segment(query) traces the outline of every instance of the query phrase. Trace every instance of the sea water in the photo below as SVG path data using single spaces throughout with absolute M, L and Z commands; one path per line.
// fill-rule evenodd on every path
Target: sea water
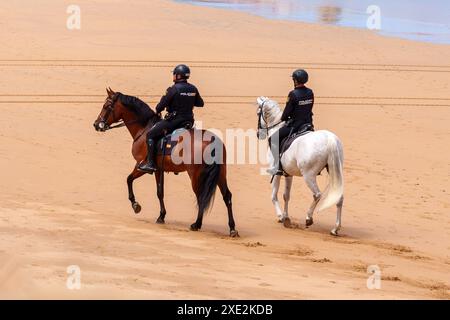
M 272 19 L 292 20 L 358 28 L 368 28 L 383 35 L 403 38 L 412 40 L 429 42 L 441 44 L 450 44 L 450 0 L 351 0 L 175 0 L 180 2 L 226 9 L 238 10 Z

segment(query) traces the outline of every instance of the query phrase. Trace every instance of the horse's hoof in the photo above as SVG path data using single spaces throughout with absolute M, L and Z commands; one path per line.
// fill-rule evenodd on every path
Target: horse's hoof
M 338 235 L 339 237 L 338 230 L 334 229 L 332 230 L 331 230 L 330 234 L 333 236 L 337 237 Z
M 231 230 L 230 233 L 230 237 L 234 238 L 239 237 L 240 237 L 238 231 L 236 230 Z
M 313 218 L 309 218 L 311 219 L 306 219 L 306 227 L 308 227 L 312 225 L 313 225 L 314 221 L 313 223 Z
M 141 205 L 137 202 L 134 202 L 132 205 L 132 207 L 135 213 L 136 214 L 140 213 L 142 208 L 141 209 Z
M 165 222 L 164 218 L 160 217 L 159 216 L 156 222 L 158 224 L 165 224 Z
M 291 226 L 291 221 L 289 217 L 285 217 L 283 220 L 283 226 L 286 228 L 290 228 Z
M 190 228 L 191 231 L 199 231 L 201 228 L 196 225 L 196 223 L 195 223 L 191 225 Z

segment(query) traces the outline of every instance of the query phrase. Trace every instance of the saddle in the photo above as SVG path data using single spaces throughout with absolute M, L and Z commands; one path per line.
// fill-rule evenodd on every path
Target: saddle
M 299 130 L 295 132 L 290 134 L 285 138 L 281 141 L 280 145 L 279 168 L 285 177 L 289 176 L 284 170 L 281 163 L 281 159 L 284 153 L 298 137 L 302 136 L 314 131 L 314 126 L 311 124 L 305 124 L 301 126 Z M 272 181 L 274 177 L 272 177 L 271 183 Z
M 186 121 L 186 122 L 181 124 L 181 126 L 170 133 L 165 135 L 163 138 L 158 141 L 157 146 L 157 155 L 165 155 L 163 156 L 171 155 L 173 150 L 178 143 L 178 137 L 184 133 L 184 132 L 193 128 L 193 123 L 190 121 Z
M 280 144 L 280 159 L 284 152 L 290 147 L 293 142 L 294 141 L 299 137 L 314 131 L 314 127 L 313 125 L 308 123 L 301 126 L 300 129 L 296 132 L 292 133 L 282 140 Z

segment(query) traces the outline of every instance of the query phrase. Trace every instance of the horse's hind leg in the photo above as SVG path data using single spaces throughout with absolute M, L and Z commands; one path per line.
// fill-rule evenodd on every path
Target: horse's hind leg
M 204 213 L 203 211 L 199 209 L 198 212 L 196 221 L 192 224 L 191 223 L 190 230 L 193 231 L 198 231 L 200 230 L 202 226 L 203 214 Z
M 313 214 L 317 205 L 320 200 L 321 196 L 321 193 L 318 187 L 315 174 L 305 174 L 304 177 L 306 183 L 308 187 L 309 187 L 313 194 L 313 201 L 307 213 L 306 222 L 306 226 L 308 227 L 312 225 L 313 223 Z
M 190 176 L 192 188 L 197 198 L 198 198 L 199 194 L 199 187 L 197 183 L 198 179 L 199 173 L 192 171 L 193 172 L 188 171 L 189 176 Z M 190 230 L 193 231 L 198 231 L 200 230 L 202 226 L 203 214 L 203 210 L 201 210 L 199 205 L 199 208 L 196 221 L 192 224 L 191 223 Z
M 127 177 L 127 182 L 129 197 L 132 207 L 135 213 L 138 214 L 141 210 L 141 205 L 135 200 L 135 196 L 133 190 L 133 181 L 138 178 L 142 176 L 144 173 L 140 171 L 139 171 L 135 168 L 131 174 Z
M 221 173 L 218 184 L 226 206 L 227 207 L 228 215 L 229 222 L 228 223 L 230 230 L 230 236 L 233 237 L 238 237 L 239 235 L 237 230 L 235 230 L 235 223 L 233 215 L 232 206 L 232 194 L 229 189 L 227 185 L 226 176 L 226 170 L 224 166 L 222 170 L 221 169 Z
M 164 201 L 164 173 L 161 174 L 159 171 L 155 173 L 155 179 L 157 187 L 157 195 L 159 200 L 160 206 L 160 214 L 156 222 L 156 223 L 160 224 L 164 224 L 165 222 L 166 211 Z
M 341 227 L 341 218 L 343 203 L 344 197 L 342 196 L 338 202 L 336 206 L 337 206 L 337 213 L 336 224 L 335 228 L 331 231 L 331 234 L 335 236 L 338 236 L 338 233 Z

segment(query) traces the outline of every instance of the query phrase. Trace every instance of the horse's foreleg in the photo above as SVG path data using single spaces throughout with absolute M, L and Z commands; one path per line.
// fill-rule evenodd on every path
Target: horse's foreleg
M 239 235 L 237 230 L 235 230 L 235 223 L 233 215 L 232 206 L 232 194 L 229 189 L 227 185 L 226 176 L 226 170 L 222 168 L 221 174 L 219 180 L 219 188 L 223 197 L 223 199 L 227 208 L 228 214 L 228 218 L 229 222 L 228 223 L 230 230 L 230 236 L 233 237 L 238 237 Z
M 293 177 L 286 177 L 285 180 L 285 187 L 283 195 L 284 203 L 284 211 L 282 220 L 285 227 L 290 227 L 291 225 L 290 219 L 288 213 L 288 209 L 293 179 Z
M 307 213 L 306 222 L 306 226 L 308 227 L 312 225 L 313 223 L 313 214 L 317 205 L 321 198 L 321 193 L 318 187 L 316 179 L 316 174 L 305 174 L 304 177 L 306 183 L 308 187 L 309 187 L 313 194 L 313 201 Z
M 156 222 L 156 223 L 160 224 L 164 224 L 165 222 L 166 211 L 164 201 L 164 173 L 160 173 L 159 171 L 155 173 L 155 179 L 157 187 L 157 195 L 159 200 L 160 206 L 160 214 Z
M 276 175 L 278 176 L 275 176 L 272 182 L 272 203 L 274 204 L 277 217 L 279 222 L 283 222 L 283 212 L 280 206 L 280 204 L 278 198 L 278 193 L 280 185 L 281 177 L 281 176 Z
M 141 210 L 141 205 L 135 200 L 135 196 L 133 190 L 133 184 L 134 180 L 142 176 L 144 173 L 139 171 L 135 168 L 131 174 L 127 177 L 127 182 L 129 197 L 132 207 L 135 213 L 138 214 Z
M 331 234 L 335 236 L 338 236 L 338 233 L 341 227 L 341 216 L 343 204 L 344 197 L 342 196 L 338 202 L 336 206 L 337 206 L 337 211 L 336 224 L 335 228 L 331 231 Z

